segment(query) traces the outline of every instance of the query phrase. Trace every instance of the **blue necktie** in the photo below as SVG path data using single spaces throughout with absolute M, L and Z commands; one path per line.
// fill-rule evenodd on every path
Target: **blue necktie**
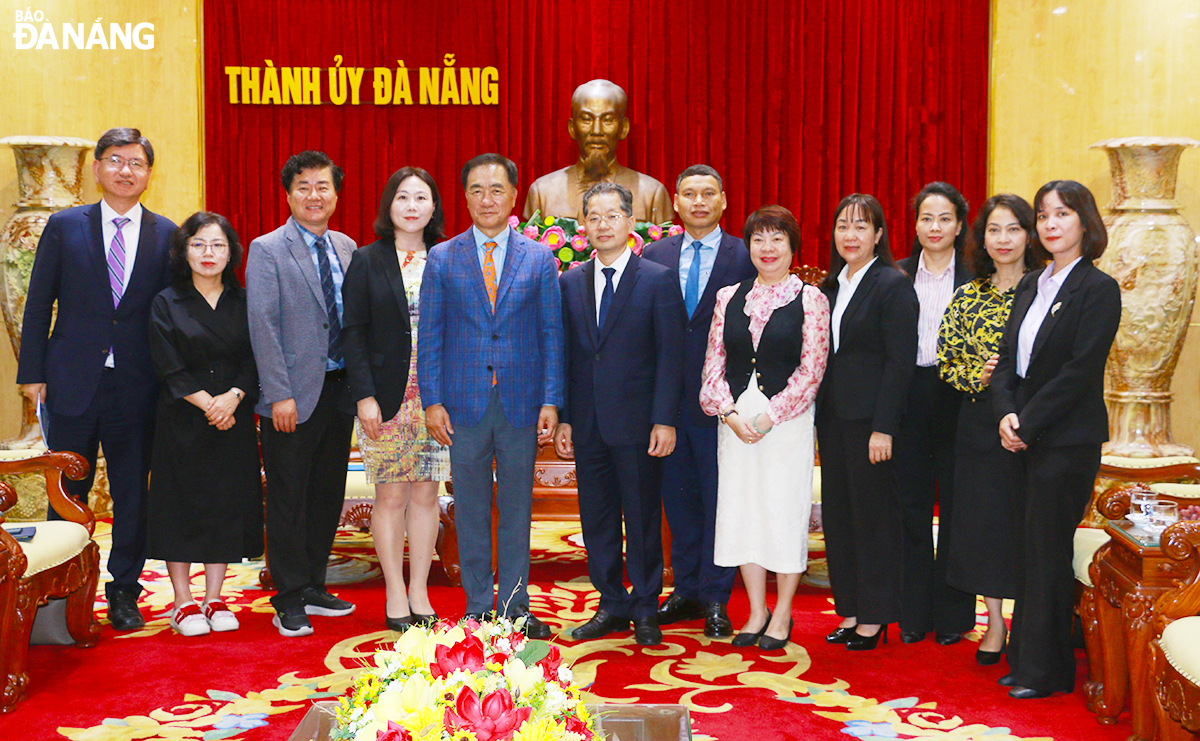
M 691 246 L 694 251 L 692 261 L 688 272 L 684 297 L 686 310 L 689 318 L 693 315 L 699 302 L 700 296 L 699 282 L 700 274 L 700 251 L 703 244 L 697 239 Z
M 329 258 L 327 253 L 325 236 L 316 238 L 314 245 L 317 251 L 318 262 L 321 284 L 328 317 L 328 358 L 338 364 L 342 362 L 343 356 L 340 345 L 340 318 L 338 314 L 334 282 Z
M 606 283 L 602 293 L 600 304 L 598 326 L 601 331 L 604 326 L 608 311 L 610 305 L 614 294 L 612 279 L 615 272 L 615 268 L 608 267 L 601 269 L 605 276 Z

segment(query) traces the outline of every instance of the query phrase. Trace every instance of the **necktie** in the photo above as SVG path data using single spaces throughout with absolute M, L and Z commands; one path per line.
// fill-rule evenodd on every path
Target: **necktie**
M 118 306 L 122 297 L 124 288 L 125 266 L 126 253 L 122 230 L 125 225 L 130 223 L 131 219 L 124 217 L 118 217 L 113 220 L 117 230 L 111 245 L 107 259 L 107 263 L 114 308 Z
M 488 241 L 484 245 L 486 251 L 483 264 L 483 276 L 488 297 L 494 313 L 497 293 L 497 279 L 493 253 L 498 246 L 496 242 L 492 241 Z
M 687 277 L 684 297 L 686 310 L 689 318 L 694 314 L 700 298 L 699 280 L 700 276 L 700 251 L 703 244 L 697 239 L 691 246 L 694 252 Z
M 598 323 L 599 329 L 603 329 L 607 315 L 614 293 L 612 279 L 616 268 L 608 267 L 601 270 L 604 274 L 606 283 L 602 293 L 599 310 L 599 319 Z
M 321 284 L 328 317 L 328 356 L 330 360 L 340 364 L 343 356 L 340 346 L 340 332 L 341 326 L 338 312 L 334 282 L 330 261 L 327 251 L 327 242 L 323 235 L 316 239 L 314 245 L 317 251 L 318 263 Z

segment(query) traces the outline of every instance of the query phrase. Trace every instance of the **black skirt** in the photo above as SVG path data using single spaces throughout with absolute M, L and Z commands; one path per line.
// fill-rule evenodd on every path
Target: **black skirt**
M 949 586 L 974 594 L 997 598 L 1016 598 L 1015 570 L 1019 555 L 1014 545 L 1013 504 L 1019 498 L 1023 486 L 1019 457 L 1002 448 L 989 394 L 965 394 L 959 413 L 955 451 L 955 499 L 946 579 Z

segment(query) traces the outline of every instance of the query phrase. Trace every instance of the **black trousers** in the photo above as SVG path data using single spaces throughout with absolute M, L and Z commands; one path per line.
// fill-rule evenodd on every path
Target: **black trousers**
M 105 585 L 106 596 L 121 591 L 130 593 L 136 598 L 142 590 L 139 580 L 146 558 L 146 498 L 154 432 L 155 407 L 151 403 L 143 410 L 122 408 L 118 376 L 114 370 L 107 369 L 102 372 L 101 382 L 88 408 L 80 416 L 49 414 L 46 444 L 50 450 L 74 452 L 85 456 L 90 466 L 88 475 L 81 481 L 63 480 L 68 494 L 86 503 L 94 478 L 99 446 L 103 444 L 113 508 L 112 548 L 106 565 L 113 579 Z M 51 510 L 50 519 L 61 519 Z
M 1086 512 L 1100 463 L 1101 446 L 1097 444 L 1042 448 L 1032 446 L 1022 454 L 1024 469 L 1024 493 L 1017 501 L 1014 517 L 1018 561 L 1016 577 L 1017 595 L 1008 646 L 1008 662 L 1017 685 L 1048 692 L 1073 691 L 1076 665 L 1071 635 L 1075 594 L 1075 582 L 1072 564 L 1074 533 Z
M 896 489 L 894 461 L 870 464 L 868 444 L 872 432 L 870 420 L 842 420 L 829 410 L 818 415 L 817 431 L 822 473 L 822 513 L 826 543 L 826 553 L 836 613 L 843 617 L 855 617 L 860 624 L 885 624 L 898 621 L 901 615 L 903 529 Z M 796 537 L 808 537 L 802 532 Z
M 904 572 L 901 628 L 908 631 L 962 633 L 973 629 L 975 622 L 975 596 L 949 586 L 946 579 L 947 556 L 951 553 L 956 430 L 962 395 L 938 377 L 937 366 L 917 367 L 910 388 L 906 414 L 894 446 L 894 454 L 900 504 L 905 531 L 903 560 Z M 938 507 L 940 525 L 936 554 L 932 529 L 935 503 Z
M 728 603 L 738 569 L 714 565 L 714 554 L 718 475 L 717 446 L 717 428 L 686 425 L 677 428 L 676 446 L 672 454 L 664 459 L 662 498 L 671 533 L 671 550 L 675 594 L 704 602 Z
M 270 571 L 277 593 L 270 601 L 279 610 L 299 603 L 301 590 L 308 586 L 324 588 L 326 567 L 344 502 L 348 458 L 350 450 L 353 416 L 338 410 L 337 401 L 345 392 L 345 374 L 328 373 L 319 401 L 311 416 L 291 433 L 276 432 L 270 419 L 262 418 L 260 431 L 263 461 L 266 475 L 266 525 L 267 555 Z
M 580 516 L 588 560 L 589 577 L 600 594 L 599 608 L 615 615 L 636 619 L 655 616 L 662 588 L 661 493 L 663 460 L 647 454 L 648 443 L 624 446 L 610 446 L 604 443 L 593 420 L 590 430 L 575 430 L 575 450 Z M 627 569 L 632 591 L 626 588 L 623 577 L 623 566 Z M 622 520 L 624 524 L 625 556 L 622 560 Z

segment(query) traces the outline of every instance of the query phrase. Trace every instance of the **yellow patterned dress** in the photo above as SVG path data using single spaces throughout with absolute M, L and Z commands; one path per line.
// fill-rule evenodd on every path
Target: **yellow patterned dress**
M 986 277 L 965 284 L 957 289 L 941 324 L 938 342 L 938 362 L 940 378 L 964 393 L 957 426 L 955 478 L 955 501 L 947 566 L 947 582 L 957 589 L 990 597 L 1015 598 L 1015 550 L 1012 521 L 1014 509 L 1023 499 L 1018 455 L 1003 450 L 988 388 L 980 383 L 985 362 L 996 353 L 1016 290 L 1000 291 Z
M 368 484 L 431 481 L 448 481 L 450 477 L 449 449 L 433 439 L 426 428 L 423 407 L 418 390 L 416 351 L 419 325 L 421 283 L 426 261 L 424 253 L 415 253 L 411 259 L 404 262 L 401 270 L 410 314 L 413 350 L 404 399 L 395 417 L 382 424 L 379 440 L 372 440 L 366 436 L 357 417 L 355 422 L 358 441 L 364 464 L 366 478 Z

